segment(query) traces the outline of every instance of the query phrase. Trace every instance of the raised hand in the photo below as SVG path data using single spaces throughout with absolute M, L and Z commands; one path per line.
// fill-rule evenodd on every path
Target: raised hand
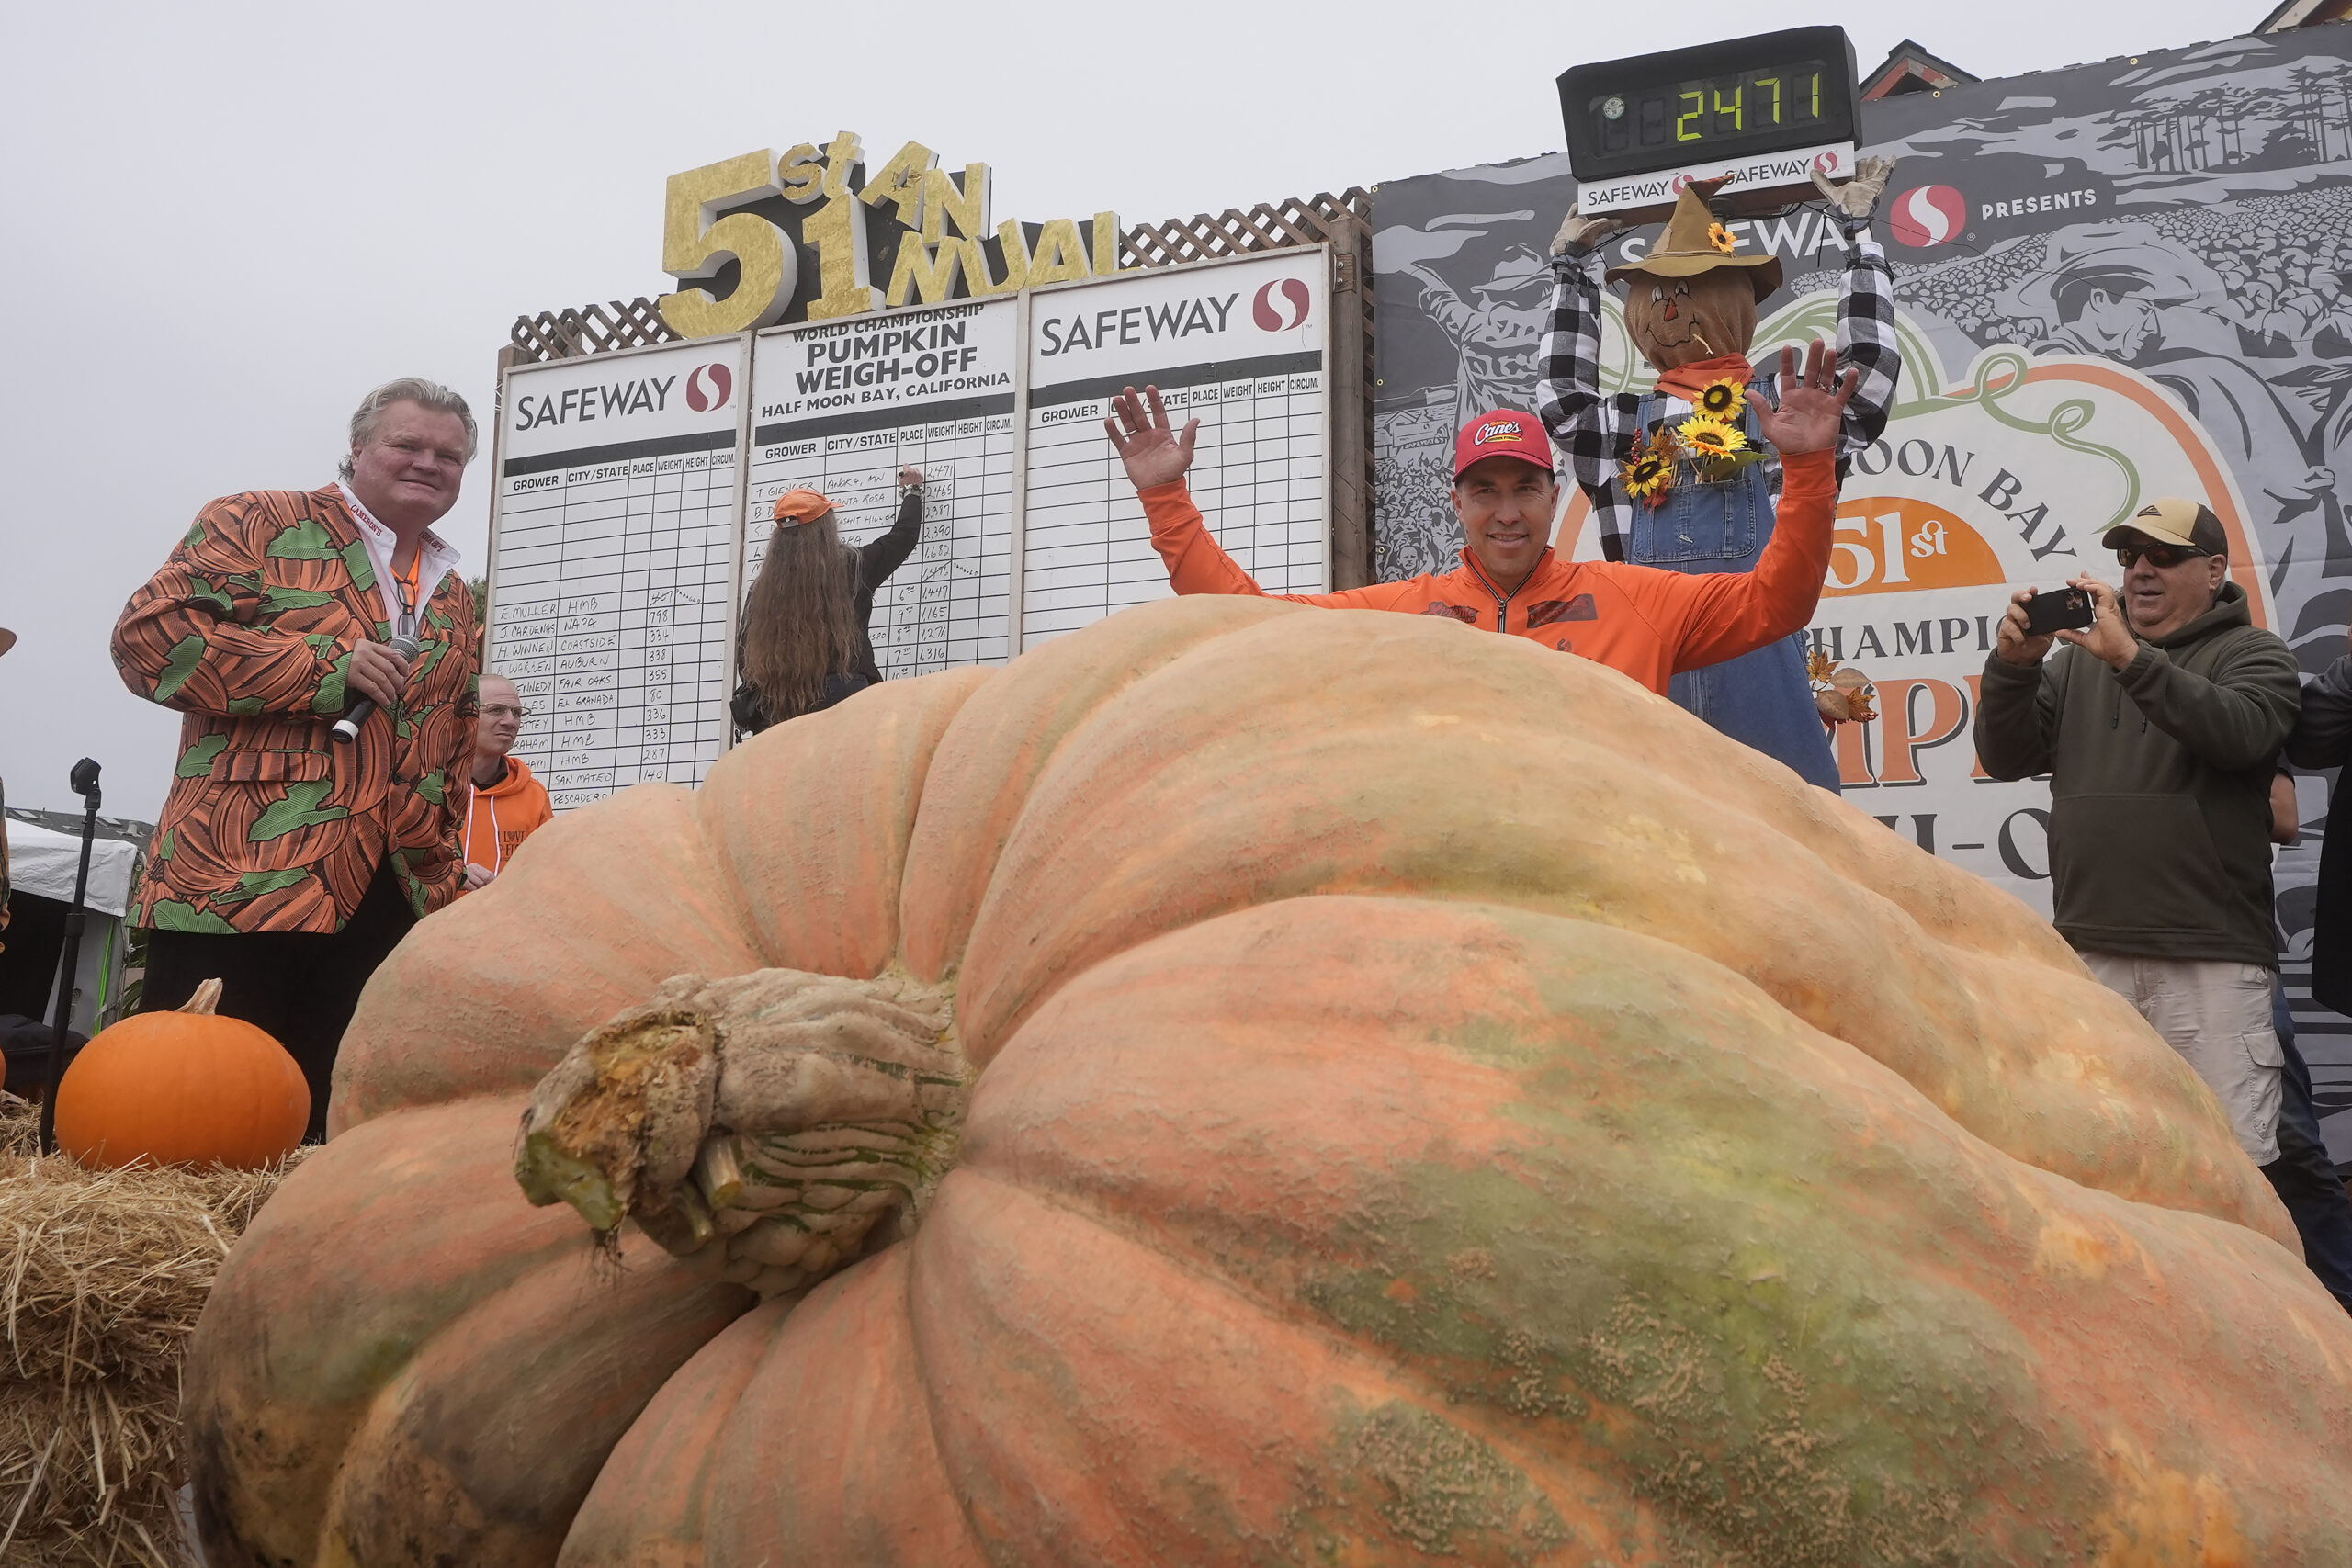
M 1801 378 L 1795 345 L 1784 346 L 1779 380 L 1780 401 L 1777 407 L 1759 396 L 1757 406 L 1758 428 L 1781 456 L 1830 449 L 1838 440 L 1844 412 L 1859 386 L 1860 369 L 1847 369 L 1842 378 L 1838 375 L 1835 350 L 1830 344 L 1817 339 L 1811 344 Z
M 1123 462 L 1129 479 L 1138 491 L 1180 480 L 1191 467 L 1201 422 L 1196 418 L 1188 422 L 1180 433 L 1171 428 L 1170 420 L 1156 387 L 1148 386 L 1140 397 L 1131 385 L 1112 399 L 1114 415 L 1104 421 L 1105 428 Z
M 1625 224 L 1614 219 L 1584 215 L 1573 204 L 1551 243 L 1551 254 L 1561 254 L 1574 248 L 1581 252 L 1589 251 L 1624 228 Z
M 1892 176 L 1895 162 L 1877 155 L 1860 159 L 1854 175 L 1847 181 L 1835 184 L 1816 170 L 1812 180 L 1832 207 L 1852 218 L 1870 218 Z
M 2030 630 L 2026 607 L 2036 595 L 2036 589 L 2029 587 L 2015 591 L 1997 629 L 1996 652 L 2004 661 L 2019 666 L 2039 665 L 2055 640 L 2051 634 L 2035 634 Z
M 2113 587 L 2086 573 L 2068 581 L 2070 586 L 2087 592 L 2095 608 L 2095 624 L 2086 631 L 2063 628 L 2054 634 L 2057 638 L 2080 646 L 2088 654 L 2109 664 L 2120 672 L 2135 660 L 2139 646 L 2129 626 L 2124 609 Z

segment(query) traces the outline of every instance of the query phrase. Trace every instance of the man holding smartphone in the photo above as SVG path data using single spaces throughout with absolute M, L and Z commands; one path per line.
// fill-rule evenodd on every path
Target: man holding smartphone
M 2271 873 L 2271 785 L 2276 761 L 2301 705 L 2296 660 L 2278 635 L 2254 625 L 2245 591 L 2228 578 L 2227 536 L 2214 513 L 2192 500 L 2159 499 L 2102 537 L 2124 569 L 2120 592 L 2086 573 L 2067 585 L 2088 598 L 2089 626 L 2037 632 L 2030 588 L 2015 593 L 1984 670 L 1973 735 L 1984 771 L 2001 780 L 2052 774 L 2049 846 L 2056 926 L 2100 981 L 2129 999 L 2215 1091 L 2246 1154 L 2274 1180 L 2309 1245 L 2319 1216 L 2301 1212 L 2283 1186 L 2278 1134 L 2285 1056 L 2271 1022 L 2276 956 Z

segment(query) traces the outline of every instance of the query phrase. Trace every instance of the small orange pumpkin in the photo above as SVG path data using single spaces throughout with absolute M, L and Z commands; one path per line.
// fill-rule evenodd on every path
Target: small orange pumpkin
M 55 1122 L 58 1145 L 86 1168 L 111 1168 L 142 1161 L 158 1165 L 218 1165 L 248 1169 L 270 1165 L 300 1145 L 310 1115 L 310 1091 L 299 1066 L 274 1037 L 249 1022 L 215 1014 L 222 982 L 210 978 L 177 1011 L 137 1014 L 102 1031 L 76 1055 L 59 1086 Z

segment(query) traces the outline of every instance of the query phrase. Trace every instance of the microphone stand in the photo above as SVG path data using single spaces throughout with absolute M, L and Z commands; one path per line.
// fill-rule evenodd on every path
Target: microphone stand
M 63 1070 L 78 966 L 79 952 L 85 921 L 85 906 L 96 819 L 101 802 L 100 764 L 86 757 L 75 764 L 70 775 L 70 786 L 85 799 L 85 810 L 79 865 L 73 901 L 66 917 L 52 1024 L 52 1038 L 46 1065 L 45 1082 L 39 1120 L 39 1148 L 43 1155 L 55 1151 L 55 1103 Z

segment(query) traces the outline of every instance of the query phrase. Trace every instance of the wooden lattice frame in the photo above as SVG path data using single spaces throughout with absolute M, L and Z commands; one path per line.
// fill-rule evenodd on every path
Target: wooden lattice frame
M 664 321 L 653 299 L 641 296 L 636 299 L 518 317 L 512 327 L 509 363 L 534 363 L 680 340 L 680 335 Z
M 1232 209 L 1214 217 L 1206 214 L 1133 227 L 1123 237 L 1123 265 L 1158 266 L 1317 243 L 1335 239 L 1350 220 L 1367 222 L 1371 213 L 1371 195 L 1362 187 L 1352 187 L 1337 197 L 1324 192 L 1308 200 L 1287 199 L 1278 206 L 1260 205 L 1248 209 Z

